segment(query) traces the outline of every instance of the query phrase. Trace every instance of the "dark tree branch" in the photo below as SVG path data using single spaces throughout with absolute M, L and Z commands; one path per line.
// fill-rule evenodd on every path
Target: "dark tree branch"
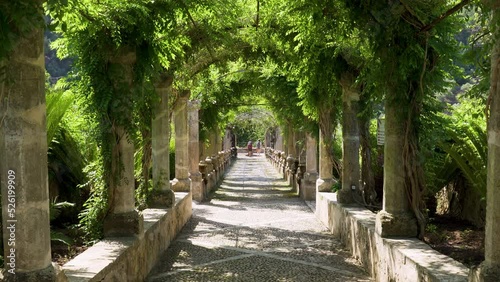
M 453 7 L 435 19 L 429 24 L 421 28 L 420 32 L 426 32 L 430 30 L 447 17 L 451 15 L 459 10 L 465 6 L 470 3 L 470 0 L 463 0 L 463 1 Z
M 200 29 L 196 23 L 196 22 L 192 16 L 187 5 L 181 0 L 182 1 L 180 1 L 184 8 L 187 14 L 189 19 L 192 23 L 193 24 L 195 29 L 202 31 L 202 29 Z M 207 42 L 206 46 L 210 56 L 213 57 L 214 57 L 212 46 L 211 47 L 209 42 Z M 205 37 L 204 35 L 206 34 L 203 34 L 204 38 Z

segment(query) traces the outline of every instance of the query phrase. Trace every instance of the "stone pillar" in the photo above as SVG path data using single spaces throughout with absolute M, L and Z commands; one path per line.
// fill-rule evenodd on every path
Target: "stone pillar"
M 153 173 L 153 191 L 150 202 L 149 204 L 153 207 L 161 207 L 165 208 L 172 207 L 175 202 L 175 196 L 173 192 L 170 188 L 170 171 L 169 162 L 170 140 L 169 141 L 170 133 L 169 106 L 168 101 L 172 88 L 173 76 L 162 75 L 154 86 L 159 99 L 158 103 L 155 105 L 154 116 L 152 123 L 152 151 Z
M 217 148 L 217 134 L 215 131 L 211 131 L 209 136 L 210 140 L 210 144 L 208 150 L 208 157 L 206 160 L 210 168 L 210 163 L 212 168 L 211 176 L 212 174 L 213 185 L 216 186 L 219 178 Z
M 286 154 L 287 152 L 286 165 L 287 169 L 286 172 L 286 176 L 289 184 L 292 188 L 292 192 L 296 192 L 295 177 L 294 173 L 296 168 L 295 167 L 295 163 L 297 155 L 296 151 L 295 140 L 295 132 L 291 124 L 289 124 L 288 127 L 287 143 L 286 149 L 287 147 Z
M 172 182 L 172 190 L 179 192 L 187 192 L 191 191 L 191 180 L 189 179 L 188 152 L 188 125 L 187 102 L 191 92 L 188 90 L 181 91 L 177 102 L 174 108 L 174 116 L 175 138 L 175 154 L 176 152 L 175 161 L 175 178 Z
M 227 127 L 225 131 L 223 147 L 223 151 L 231 150 L 231 143 L 232 139 L 231 128 Z
M 4 281 L 55 281 L 55 272 L 51 262 L 48 179 L 47 164 L 47 142 L 45 92 L 45 72 L 43 46 L 43 29 L 36 29 L 18 41 L 13 52 L 9 54 L 9 61 L 0 62 L 0 65 L 5 66 L 4 75 L 0 75 L 0 122 L 0 174 L 0 184 L 2 196 L 2 210 L 4 257 L 5 264 Z M 42 1 L 34 1 L 38 6 L 42 11 Z M 12 237 L 15 237 L 15 246 L 9 243 Z M 15 265 L 9 264 L 15 261 Z
M 314 200 L 316 196 L 316 181 L 318 180 L 317 159 L 317 143 L 315 138 L 309 133 L 306 133 L 306 170 L 304 174 L 304 178 L 302 182 L 303 184 L 303 188 L 301 192 L 301 198 L 305 200 Z
M 123 114 L 124 110 L 119 102 L 116 105 L 110 108 L 108 113 L 112 120 L 111 122 L 114 126 L 110 125 L 111 135 L 109 142 L 111 143 L 111 160 L 109 169 L 111 173 L 107 180 L 109 192 L 109 211 L 103 223 L 104 231 L 104 235 L 108 237 L 142 235 L 143 226 L 143 222 L 142 218 L 135 209 L 135 197 L 134 193 L 135 189 L 134 168 L 134 144 L 130 142 L 130 139 L 123 124 L 117 123 L 118 117 L 116 116 Z M 130 91 L 123 91 L 123 89 L 132 89 L 134 72 L 133 68 L 136 61 L 136 54 L 134 48 L 123 47 L 110 60 L 110 67 L 113 71 L 113 94 L 116 99 L 126 103 L 130 102 L 132 98 Z M 132 122 L 131 115 L 123 118 L 129 122 Z
M 319 163 L 319 177 L 316 182 L 316 187 L 317 191 L 322 192 L 331 192 L 332 186 L 336 183 L 333 177 L 333 165 L 332 161 L 328 152 L 328 147 L 325 143 L 323 134 L 320 129 L 319 136 L 320 136 L 319 141 L 319 152 L 320 156 Z
M 275 139 L 276 137 L 275 149 L 281 151 L 283 151 L 283 137 L 281 132 L 281 128 L 278 127 L 276 130 L 276 134 Z
M 204 160 L 204 164 L 206 165 L 206 170 L 207 192 L 213 191 L 211 190 L 214 189 L 216 180 L 214 167 L 212 159 L 210 156 L 206 156 L 208 157 Z
M 343 96 L 342 133 L 343 139 L 342 156 L 342 186 L 341 190 L 337 192 L 337 202 L 346 204 L 354 202 L 353 193 L 358 193 L 360 188 L 360 172 L 359 149 L 360 145 L 358 123 L 357 121 L 359 94 L 358 90 L 353 86 L 354 82 L 354 77 L 349 73 L 343 73 L 341 81 Z
M 410 237 L 415 237 L 417 234 L 417 227 L 416 220 L 410 208 L 408 197 L 405 188 L 405 173 L 403 165 L 403 153 L 404 141 L 403 137 L 405 132 L 404 123 L 398 118 L 400 115 L 398 111 L 400 106 L 393 103 L 386 102 L 385 144 L 384 151 L 384 161 L 383 210 L 378 213 L 376 219 L 376 232 L 383 237 L 401 236 Z
M 490 116 L 488 126 L 488 153 L 487 176 L 486 216 L 485 237 L 485 259 L 479 267 L 471 270 L 470 281 L 483 281 L 487 282 L 500 281 L 500 243 L 497 236 L 500 234 L 500 198 L 500 38 L 500 27 L 495 27 L 493 23 L 500 23 L 500 5 L 494 6 L 495 1 L 490 0 L 493 16 L 491 23 L 494 36 L 496 42 L 493 46 L 491 58 L 491 78 L 490 95 L 491 99 L 490 110 Z
M 133 143 L 129 142 L 129 138 L 125 129 L 121 126 L 115 126 L 114 131 L 116 142 L 113 146 L 111 156 L 113 160 L 111 170 L 113 175 L 118 175 L 121 177 L 110 177 L 109 184 L 110 209 L 104 221 L 104 235 L 107 237 L 115 237 L 141 235 L 143 230 L 143 219 L 135 209 L 135 202 L 134 155 L 135 152 Z
M 205 200 L 206 196 L 206 191 L 205 191 L 202 179 L 202 175 L 199 169 L 200 156 L 199 147 L 199 115 L 200 103 L 198 100 L 188 101 L 188 115 L 189 137 L 189 173 L 191 181 L 191 187 L 192 191 L 193 199 L 197 201 L 201 201 Z

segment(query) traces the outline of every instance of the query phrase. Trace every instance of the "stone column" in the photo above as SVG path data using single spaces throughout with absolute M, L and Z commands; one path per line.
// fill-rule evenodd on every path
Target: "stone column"
M 205 166 L 206 164 L 206 170 L 207 192 L 213 191 L 211 190 L 214 189 L 215 185 L 215 181 L 216 177 L 215 176 L 215 172 L 213 162 L 211 157 L 209 156 L 208 155 L 204 161 L 203 162 Z
M 124 109 L 119 106 L 109 108 L 109 115 L 112 120 L 110 139 L 111 147 L 111 159 L 109 168 L 111 173 L 107 180 L 109 192 L 109 210 L 103 222 L 104 234 L 107 237 L 125 236 L 142 235 L 143 227 L 143 219 L 135 209 L 135 189 L 134 166 L 134 144 L 131 142 L 124 125 L 117 122 L 117 115 L 122 114 Z M 132 89 L 134 72 L 133 67 L 136 61 L 136 54 L 133 48 L 124 47 L 118 51 L 116 55 L 110 59 L 110 69 L 113 69 L 113 82 L 114 86 L 113 93 L 116 98 L 128 103 L 132 99 L 131 92 L 123 91 L 123 89 Z M 131 122 L 130 117 L 125 117 L 125 119 L 129 118 L 128 122 Z
M 150 203 L 151 206 L 156 207 L 162 207 L 167 208 L 173 206 L 175 200 L 175 196 L 173 192 L 170 188 L 170 171 L 169 162 L 170 140 L 169 141 L 170 131 L 169 106 L 168 101 L 172 88 L 173 76 L 161 75 L 155 86 L 156 93 L 159 97 L 159 100 L 154 109 L 154 117 L 152 123 L 152 151 L 153 173 L 153 191 Z
M 174 108 L 174 117 L 175 139 L 175 178 L 172 183 L 172 190 L 178 192 L 187 192 L 191 191 L 191 180 L 189 179 L 188 150 L 188 119 L 187 104 L 190 94 L 190 90 L 183 90 L 185 91 L 180 91 L 178 99 Z
M 489 0 L 492 10 L 493 15 L 491 27 L 496 39 L 492 49 L 491 62 L 491 78 L 490 95 L 491 99 L 490 110 L 490 116 L 488 126 L 488 153 L 487 176 L 486 216 L 485 237 L 485 259 L 478 268 L 472 269 L 470 277 L 470 281 L 483 281 L 487 282 L 500 281 L 500 243 L 497 236 L 500 234 L 500 198 L 500 27 L 495 27 L 493 23 L 500 23 L 500 5 L 494 6 L 495 0 Z M 487 5 L 489 1 L 484 1 Z
M 276 134 L 275 139 L 276 137 L 275 149 L 281 151 L 283 151 L 283 137 L 281 133 L 281 128 L 278 127 L 276 130 Z
M 302 199 L 307 200 L 314 200 L 316 196 L 316 181 L 318 180 L 317 159 L 317 143 L 315 138 L 310 133 L 306 133 L 306 170 L 304 174 L 303 185 L 303 190 L 301 196 Z
M 224 142 L 223 151 L 231 150 L 231 138 L 232 140 L 231 128 L 227 127 L 229 128 L 226 128 L 224 138 Z
M 341 80 L 343 95 L 342 136 L 343 136 L 342 159 L 342 186 L 341 190 L 337 192 L 337 202 L 346 204 L 354 202 L 353 193 L 359 193 L 360 184 L 360 172 L 359 149 L 360 145 L 358 124 L 357 119 L 358 109 L 359 93 L 353 85 L 354 83 L 354 77 L 349 73 L 343 73 Z
M 376 219 L 376 232 L 383 237 L 402 236 L 413 237 L 417 235 L 417 227 L 416 220 L 410 208 L 407 193 L 405 189 L 405 173 L 403 165 L 403 137 L 405 132 L 404 123 L 400 119 L 398 110 L 400 106 L 395 103 L 386 102 L 385 144 L 384 151 L 384 161 L 383 210 L 378 213 Z
M 287 179 L 289 184 L 292 188 L 293 193 L 294 192 L 296 191 L 295 178 L 294 172 L 296 168 L 295 167 L 295 163 L 297 155 L 295 143 L 295 132 L 291 124 L 289 124 L 288 127 L 287 144 L 286 145 L 287 150 L 286 151 L 287 155 L 286 162 L 287 162 L 286 167 L 287 167 L 286 174 Z
M 206 192 L 204 188 L 202 176 L 201 172 L 199 170 L 200 155 L 199 148 L 199 115 L 200 103 L 198 100 L 188 101 L 188 115 L 189 137 L 189 174 L 191 181 L 191 187 L 192 191 L 193 199 L 197 201 L 201 201 L 205 200 L 206 196 Z
M 333 165 L 332 161 L 328 152 L 328 147 L 325 143 L 323 134 L 320 129 L 319 136 L 320 136 L 319 141 L 319 152 L 320 156 L 319 163 L 319 177 L 316 182 L 316 187 L 317 191 L 322 192 L 331 192 L 332 186 L 336 183 L 333 177 Z
M 51 262 L 47 157 L 46 109 L 45 100 L 45 73 L 43 43 L 43 29 L 36 29 L 18 41 L 13 52 L 9 54 L 9 60 L 0 62 L 0 66 L 5 66 L 4 72 L 5 76 L 0 75 L 0 122 L 0 174 L 0 184 L 2 196 L 2 212 L 5 271 L 4 281 L 55 281 L 55 272 Z M 34 1 L 42 10 L 42 1 Z M 15 246 L 12 246 L 11 238 L 15 238 Z
M 209 134 L 210 142 L 208 150 L 208 157 L 206 160 L 210 168 L 210 163 L 211 165 L 212 171 L 211 173 L 213 182 L 212 182 L 214 186 L 216 186 L 219 178 L 217 148 L 217 135 L 215 131 L 211 131 Z
M 122 126 L 116 126 L 114 130 L 117 140 L 112 149 L 112 157 L 115 161 L 112 165 L 112 174 L 121 176 L 118 178 L 111 177 L 109 186 L 110 196 L 112 198 L 109 212 L 104 221 L 104 235 L 107 237 L 114 237 L 140 235 L 143 229 L 143 219 L 135 209 L 135 202 L 134 155 L 135 152 L 133 143 L 129 142 L 129 138 L 125 130 Z

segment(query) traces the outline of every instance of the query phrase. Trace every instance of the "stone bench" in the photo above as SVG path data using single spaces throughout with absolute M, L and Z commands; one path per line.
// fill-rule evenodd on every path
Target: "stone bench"
M 165 251 L 185 224 L 192 214 L 192 206 L 191 193 L 185 193 L 175 192 L 176 200 L 174 207 L 170 209 L 146 209 L 142 212 L 144 219 L 144 231 L 142 235 L 137 237 L 107 238 L 97 243 L 64 265 L 60 271 L 57 281 L 81 282 L 102 281 L 143 281 L 157 261 L 158 257 Z
M 434 250 L 429 246 L 416 238 L 393 239 L 383 238 L 375 233 L 375 214 L 363 207 L 345 206 L 336 202 L 336 193 L 316 192 L 316 216 L 328 227 L 335 237 L 340 239 L 345 246 L 350 250 L 353 256 L 357 259 L 376 281 L 402 281 L 406 282 L 433 281 L 445 281 L 449 282 L 468 281 L 469 269 L 462 264 Z

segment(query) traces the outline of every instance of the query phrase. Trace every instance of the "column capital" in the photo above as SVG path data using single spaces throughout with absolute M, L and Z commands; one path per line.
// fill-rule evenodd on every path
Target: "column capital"
M 122 64 L 126 65 L 133 64 L 136 62 L 137 58 L 136 51 L 134 47 L 130 46 L 125 46 L 120 48 L 119 48 L 116 54 L 115 54 L 109 58 L 109 62 L 117 64 Z
M 154 84 L 155 88 L 159 88 L 161 89 L 170 87 L 172 85 L 174 77 L 172 75 L 165 72 L 163 72 L 158 75 L 158 77 L 154 80 Z
M 199 110 L 201 106 L 201 102 L 198 100 L 189 100 L 188 103 L 188 111 L 191 112 L 191 111 L 195 111 Z
M 179 97 L 178 95 L 178 99 L 186 101 L 188 100 L 191 94 L 191 91 L 189 90 L 180 90 L 179 92 L 178 90 Z

